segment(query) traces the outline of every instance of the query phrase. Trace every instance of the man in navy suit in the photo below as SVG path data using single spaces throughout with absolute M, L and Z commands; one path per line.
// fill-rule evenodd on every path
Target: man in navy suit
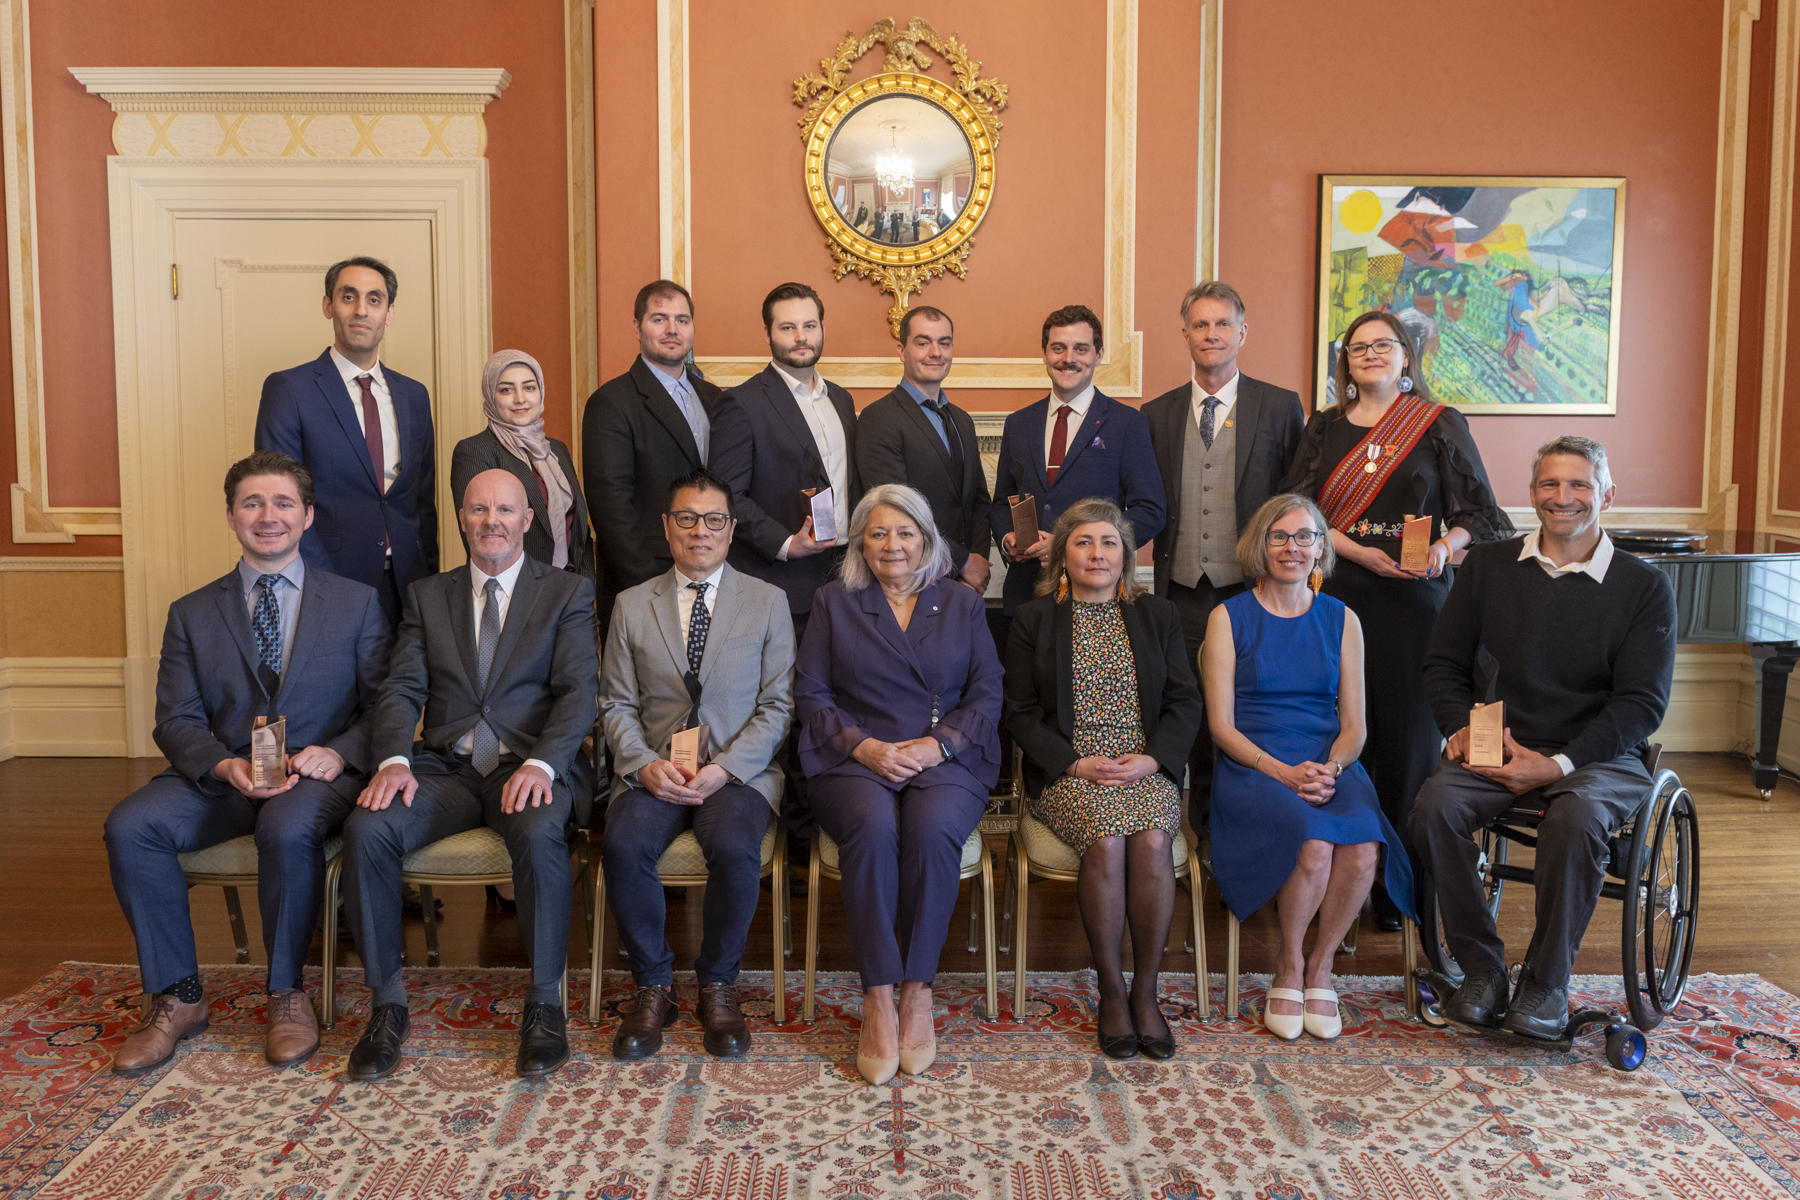
M 1194 364 L 1192 378 L 1143 406 L 1164 488 L 1168 520 L 1156 538 L 1153 555 L 1156 594 L 1173 602 L 1179 612 L 1190 666 L 1194 666 L 1212 609 L 1244 588 L 1235 550 L 1240 531 L 1277 489 L 1297 450 L 1306 419 L 1297 393 L 1241 375 L 1236 360 L 1248 333 L 1243 300 L 1229 283 L 1207 279 L 1187 291 L 1181 304 L 1182 334 Z M 1203 723 L 1188 762 L 1190 816 L 1195 829 L 1206 828 L 1214 747 Z
M 306 1060 L 318 1049 L 318 1023 L 301 983 L 323 891 L 326 839 L 340 828 L 370 770 L 370 714 L 385 668 L 389 637 L 373 590 L 303 563 L 297 547 L 314 520 L 313 485 L 303 465 L 275 452 L 259 451 L 231 466 L 225 481 L 227 523 L 244 549 L 232 572 L 171 604 L 159 665 L 155 740 L 171 766 L 113 808 L 103 830 L 113 884 L 137 943 L 142 985 L 151 1002 L 143 1023 L 116 1051 L 113 1068 L 121 1075 L 138 1076 L 171 1058 L 180 1041 L 207 1028 L 207 1016 L 179 855 L 254 833 L 258 851 L 258 897 L 269 968 L 266 1058 L 277 1067 Z M 283 783 L 254 788 L 248 753 L 254 718 L 285 716 L 289 754 Z
M 1092 381 L 1104 350 L 1100 319 L 1085 305 L 1070 305 L 1052 312 L 1043 324 L 1041 344 L 1053 394 L 1007 417 L 998 461 L 991 522 L 1009 566 L 1003 589 L 1003 611 L 1008 615 L 1034 594 L 1042 561 L 1048 556 L 1054 519 L 1076 501 L 1096 496 L 1117 502 L 1132 525 L 1138 545 L 1146 545 L 1162 530 L 1166 515 L 1163 484 L 1154 455 L 1147 421 L 1138 410 L 1097 392 Z M 1041 537 L 1031 546 L 1016 546 L 1010 496 L 1035 497 Z
M 269 375 L 263 387 L 255 434 L 256 448 L 280 451 L 302 462 L 312 475 L 318 499 L 317 522 L 300 541 L 305 563 L 375 588 L 390 632 L 397 626 L 405 592 L 413 581 L 437 573 L 439 556 L 435 488 L 435 440 L 429 395 L 424 385 L 380 364 L 379 345 L 394 315 L 398 279 L 390 268 L 374 258 L 357 256 L 327 270 L 322 310 L 334 329 L 334 345 L 313 362 Z

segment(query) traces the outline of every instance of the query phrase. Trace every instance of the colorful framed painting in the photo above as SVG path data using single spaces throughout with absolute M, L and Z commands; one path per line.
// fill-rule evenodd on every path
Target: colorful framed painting
M 1378 308 L 1397 314 L 1419 348 L 1422 373 L 1438 401 L 1479 414 L 1616 414 L 1622 255 L 1626 182 L 1622 177 L 1322 176 L 1319 304 L 1315 399 L 1321 409 L 1337 401 L 1334 372 L 1346 327 L 1361 312 Z

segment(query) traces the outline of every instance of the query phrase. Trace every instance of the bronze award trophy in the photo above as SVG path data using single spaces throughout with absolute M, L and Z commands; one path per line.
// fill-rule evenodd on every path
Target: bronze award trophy
M 1401 552 L 1399 563 L 1401 571 L 1423 573 L 1429 570 L 1430 549 L 1433 539 L 1434 518 L 1428 516 L 1414 517 L 1408 516 L 1404 523 Z
M 254 721 L 251 733 L 251 785 L 258 789 L 278 787 L 285 783 L 287 775 L 286 763 L 285 716 L 270 722 L 267 717 L 259 716 Z
M 1014 550 L 1022 553 L 1039 539 L 1040 533 L 1036 513 L 1035 498 L 1029 494 L 1012 496 L 1008 498 L 1014 525 Z
M 1469 765 L 1496 768 L 1504 766 L 1505 702 L 1497 701 L 1484 705 L 1477 705 L 1470 711 L 1469 738 L 1466 761 Z

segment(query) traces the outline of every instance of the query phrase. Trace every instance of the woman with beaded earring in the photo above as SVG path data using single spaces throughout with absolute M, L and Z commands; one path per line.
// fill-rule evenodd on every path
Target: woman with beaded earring
M 1472 544 L 1514 536 L 1512 523 L 1498 505 L 1467 423 L 1461 414 L 1434 401 L 1420 371 L 1418 351 L 1398 316 L 1374 310 L 1353 319 L 1343 336 L 1333 376 L 1338 403 L 1312 416 L 1282 488 L 1315 501 L 1328 522 L 1338 568 L 1322 586 L 1356 613 L 1364 630 L 1368 737 L 1360 757 L 1390 824 L 1404 837 L 1411 803 L 1439 756 L 1442 740 L 1423 689 L 1422 670 L 1438 616 L 1451 587 L 1453 558 Z M 1433 534 L 1426 571 L 1405 571 L 1398 564 L 1403 522 L 1422 515 L 1432 518 Z M 1403 906 L 1388 895 L 1378 871 L 1372 897 L 1380 929 L 1397 931 Z

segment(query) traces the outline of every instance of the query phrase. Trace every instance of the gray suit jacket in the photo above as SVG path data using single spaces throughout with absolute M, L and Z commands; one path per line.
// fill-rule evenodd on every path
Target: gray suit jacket
M 372 759 L 376 764 L 396 756 L 410 756 L 414 773 L 445 773 L 455 769 L 454 746 L 484 715 L 502 743 L 514 754 L 547 762 L 567 784 L 578 823 L 587 823 L 594 787 L 592 769 L 580 747 L 594 726 L 598 667 L 594 628 L 594 587 L 589 579 L 524 556 L 485 690 L 479 686 L 476 631 L 468 564 L 418 581 L 408 591 L 406 607 L 375 710 Z M 417 747 L 412 736 L 423 713 L 423 730 Z
M 778 810 L 785 780 L 775 757 L 785 739 L 791 717 L 794 640 L 786 595 L 782 590 L 725 565 L 721 575 L 699 674 L 702 690 L 696 723 L 709 726 L 713 762 L 764 796 Z M 639 769 L 669 755 L 671 739 L 693 707 L 683 680 L 688 665 L 679 617 L 677 574 L 671 571 L 619 594 L 613 611 L 603 661 L 599 710 L 613 765 L 612 799 L 627 790 Z
M 374 589 L 308 565 L 289 662 L 272 700 L 258 675 L 258 657 L 240 577 L 235 567 L 224 577 L 175 601 L 170 607 L 158 672 L 154 740 L 175 770 L 209 793 L 227 794 L 232 789 L 210 773 L 225 758 L 247 758 L 253 719 L 273 711 L 288 719 L 287 738 L 291 751 L 318 744 L 338 752 L 350 770 L 363 775 L 371 771 L 369 714 L 385 669 L 389 641 Z

